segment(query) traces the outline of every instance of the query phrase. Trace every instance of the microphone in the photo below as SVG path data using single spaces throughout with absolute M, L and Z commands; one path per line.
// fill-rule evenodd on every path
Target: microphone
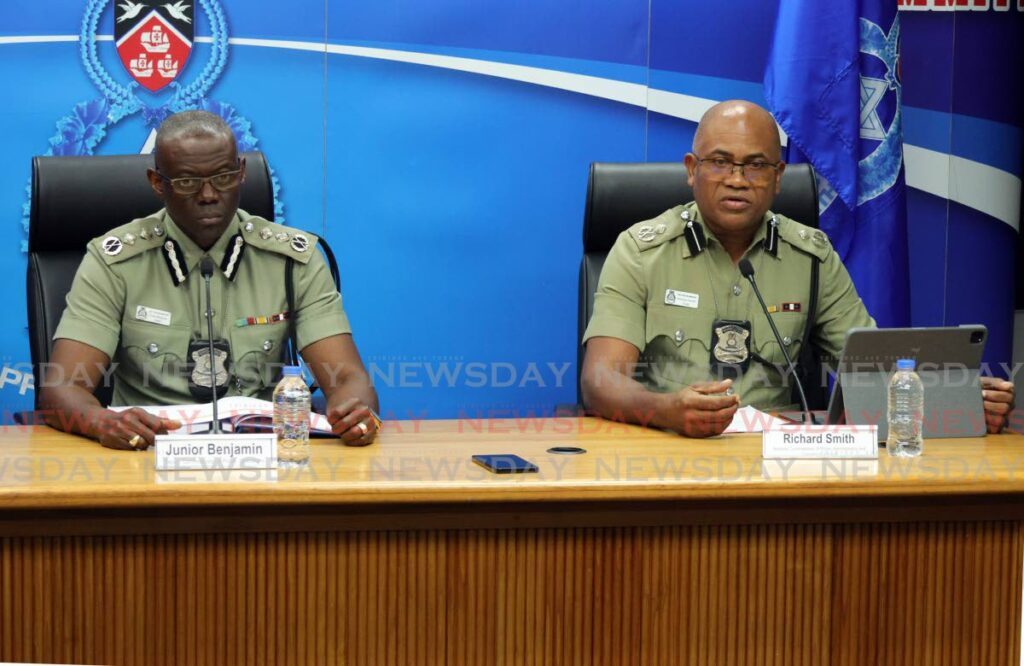
M 749 281 L 779 346 L 787 363 L 789 371 L 793 377 L 797 387 L 804 413 L 804 424 L 817 424 L 809 407 L 802 384 L 798 375 L 794 364 L 770 314 L 754 279 L 754 269 L 749 259 L 743 257 L 738 264 L 741 275 Z M 805 344 L 810 343 L 805 340 Z
M 219 422 L 216 388 L 216 376 L 214 366 L 215 355 L 212 319 L 211 279 L 215 269 L 214 261 L 208 256 L 203 256 L 200 262 L 200 272 L 205 282 L 206 296 L 206 316 L 208 328 L 210 381 L 213 395 L 212 400 L 212 431 L 214 435 L 221 434 Z

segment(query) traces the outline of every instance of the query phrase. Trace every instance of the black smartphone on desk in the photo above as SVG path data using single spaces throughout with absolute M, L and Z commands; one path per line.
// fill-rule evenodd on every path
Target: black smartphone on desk
M 532 463 L 515 454 L 479 454 L 472 456 L 472 461 L 490 471 L 497 474 L 528 473 L 538 471 L 538 467 Z

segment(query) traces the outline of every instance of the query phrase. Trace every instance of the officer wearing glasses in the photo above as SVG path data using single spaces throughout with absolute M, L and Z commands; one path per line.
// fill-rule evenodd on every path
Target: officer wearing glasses
M 794 407 L 784 356 L 747 281 L 742 278 L 737 265 L 744 256 L 752 263 L 770 313 L 792 358 L 797 359 L 802 346 L 810 342 L 827 356 L 838 357 L 848 329 L 874 325 L 846 270 L 824 233 L 769 210 L 785 169 L 776 124 L 767 110 L 746 101 L 727 101 L 712 107 L 699 122 L 691 152 L 683 158 L 696 201 L 672 208 L 654 219 L 637 223 L 619 236 L 603 267 L 595 297 L 593 315 L 584 336 L 586 352 L 581 379 L 583 399 L 588 408 L 606 417 L 665 428 L 693 437 L 718 435 L 727 427 L 741 402 L 769 412 Z M 1013 400 L 1012 383 L 983 377 L 983 393 L 989 432 L 1002 429 Z M 811 303 L 811 275 L 816 265 L 818 274 L 818 297 Z M 814 308 L 813 328 L 807 332 L 808 312 Z
M 269 398 L 284 357 L 290 321 L 294 321 L 298 348 L 327 396 L 328 418 L 336 434 L 349 444 L 370 444 L 379 428 L 377 396 L 362 365 L 341 300 L 314 235 L 257 218 L 238 208 L 245 168 L 231 130 L 220 117 L 200 110 L 171 115 L 157 131 L 154 168 L 148 171 L 149 183 L 165 208 L 148 217 L 131 221 L 91 241 L 67 298 L 67 306 L 57 330 L 51 362 L 39 398 L 50 425 L 93 438 L 112 448 L 143 449 L 152 444 L 155 435 L 181 426 L 138 409 L 116 412 L 102 408 L 92 392 L 110 373 L 115 378 L 112 405 L 161 405 L 204 402 L 211 398 L 213 373 L 218 397 L 241 395 Z M 205 285 L 198 266 L 206 255 L 217 265 L 211 282 L 215 356 L 210 356 L 205 307 Z M 293 260 L 294 312 L 288 312 L 284 278 L 287 259 Z

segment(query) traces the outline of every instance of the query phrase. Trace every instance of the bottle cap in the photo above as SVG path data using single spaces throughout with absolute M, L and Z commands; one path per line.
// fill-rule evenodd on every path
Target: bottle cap
M 282 372 L 284 376 L 301 376 L 302 372 L 300 366 L 284 366 Z
M 911 371 L 915 370 L 916 365 L 916 361 L 913 359 L 897 359 L 897 370 L 902 371 Z

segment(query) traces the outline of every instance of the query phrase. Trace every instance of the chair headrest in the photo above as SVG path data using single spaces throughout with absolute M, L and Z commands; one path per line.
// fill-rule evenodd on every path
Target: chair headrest
M 686 181 L 686 169 L 682 162 L 663 162 L 659 163 L 592 163 L 590 172 L 585 213 L 583 245 L 584 253 L 609 251 L 619 234 L 633 224 L 654 217 L 675 206 L 692 201 L 692 190 Z M 813 171 L 808 164 L 787 165 L 782 179 L 781 190 L 773 202 L 772 210 L 809 226 L 818 227 L 818 207 L 817 190 Z
M 154 212 L 163 206 L 151 189 L 145 171 L 153 165 L 152 155 L 139 155 L 35 157 L 32 163 L 32 208 L 30 213 L 29 252 L 41 252 L 84 249 L 88 241 L 110 229 Z M 246 161 L 246 179 L 242 186 L 240 208 L 272 221 L 274 215 L 273 192 L 267 164 L 263 154 L 259 152 L 242 153 Z

